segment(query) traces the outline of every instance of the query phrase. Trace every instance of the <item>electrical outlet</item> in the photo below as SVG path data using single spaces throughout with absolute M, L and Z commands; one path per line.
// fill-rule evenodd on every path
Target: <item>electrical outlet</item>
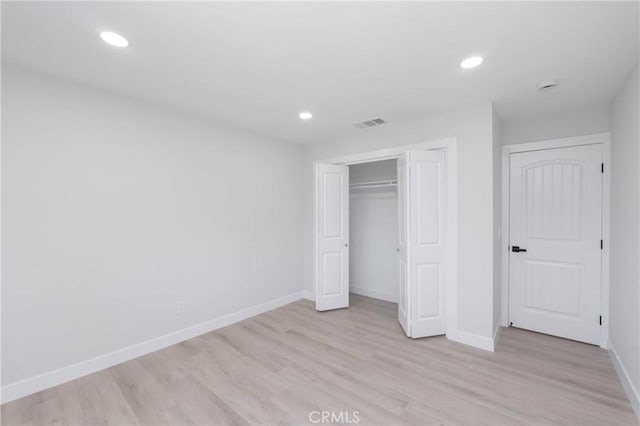
M 176 307 L 176 314 L 184 314 L 186 311 L 186 306 L 185 301 L 178 301 Z

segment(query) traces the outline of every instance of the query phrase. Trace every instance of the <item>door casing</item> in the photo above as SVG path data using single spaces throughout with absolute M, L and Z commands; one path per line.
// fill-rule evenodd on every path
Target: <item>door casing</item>
M 502 213 L 501 228 L 502 232 L 501 247 L 501 325 L 507 327 L 509 323 L 509 254 L 508 249 L 510 242 L 509 228 L 510 230 L 509 214 L 510 198 L 509 194 L 510 184 L 510 155 L 514 153 L 534 151 L 597 144 L 601 144 L 604 167 L 603 180 L 602 209 L 602 224 L 603 246 L 601 280 L 602 286 L 600 311 L 602 315 L 602 322 L 600 342 L 600 347 L 607 348 L 608 340 L 609 306 L 609 276 L 610 228 L 610 133 L 600 133 L 590 135 L 534 142 L 504 146 L 502 156 Z

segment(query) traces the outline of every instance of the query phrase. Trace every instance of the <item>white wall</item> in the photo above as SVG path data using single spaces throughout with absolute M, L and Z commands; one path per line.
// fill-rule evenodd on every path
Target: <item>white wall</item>
M 353 189 L 350 191 L 349 258 L 350 292 L 397 303 L 399 295 L 398 267 L 398 218 L 397 192 L 395 187 L 381 188 Z M 396 159 L 350 166 L 350 183 L 396 179 Z
M 330 141 L 306 146 L 304 172 L 305 197 L 304 202 L 304 238 L 305 262 L 304 279 L 305 291 L 313 292 L 312 269 L 312 256 L 313 250 L 312 227 L 313 161 L 342 155 L 372 151 L 389 147 L 405 145 L 456 136 L 458 145 L 458 213 L 458 282 L 458 329 L 485 338 L 492 337 L 493 261 L 493 185 L 491 119 L 492 109 L 490 104 L 484 104 L 463 111 L 435 116 L 407 123 L 389 123 L 379 127 L 366 129 L 355 129 L 347 136 Z
M 493 321 L 492 325 L 494 330 L 499 326 L 501 318 L 502 294 L 502 284 L 501 280 L 502 272 L 502 243 L 501 239 L 502 201 L 502 131 L 501 122 L 496 112 L 492 108 L 492 116 L 491 127 L 493 155 L 492 159 L 493 163 L 493 266 Z
M 349 167 L 350 183 L 354 183 L 369 182 L 377 180 L 392 180 L 397 178 L 397 159 L 378 161 L 353 165 Z
M 607 103 L 588 106 L 578 109 L 550 115 L 545 115 L 515 120 L 506 120 L 502 122 L 502 143 L 505 145 L 585 135 L 598 133 L 609 132 L 611 128 L 611 105 Z
M 633 389 L 630 398 L 638 414 L 640 382 L 640 269 L 639 265 L 640 255 L 640 140 L 639 75 L 637 66 L 615 99 L 613 105 L 612 137 L 611 148 L 611 228 L 610 289 L 610 343 L 627 375 Z
M 301 208 L 302 151 L 300 147 L 225 128 L 185 114 L 8 67 L 2 66 L 2 208 L 2 385 L 10 384 L 255 305 L 301 291 Z M 176 301 L 186 301 L 186 314 L 176 315 Z

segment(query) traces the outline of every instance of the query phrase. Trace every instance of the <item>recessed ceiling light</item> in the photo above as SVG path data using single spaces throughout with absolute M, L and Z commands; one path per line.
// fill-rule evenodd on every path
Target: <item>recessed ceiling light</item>
M 311 119 L 313 115 L 309 112 L 304 111 L 306 112 L 300 112 L 299 117 L 300 119 L 305 120 Z
M 460 64 L 461 67 L 466 69 L 471 68 L 478 66 L 483 63 L 483 58 L 479 56 L 475 56 L 464 59 Z
M 113 32 L 108 31 L 100 32 L 100 36 L 103 41 L 110 45 L 123 48 L 129 46 L 129 43 L 127 39 L 121 35 Z

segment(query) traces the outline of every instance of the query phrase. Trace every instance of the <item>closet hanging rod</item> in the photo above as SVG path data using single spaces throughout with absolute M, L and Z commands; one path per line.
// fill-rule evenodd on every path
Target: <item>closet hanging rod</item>
M 396 178 L 391 180 L 386 180 L 374 181 L 355 183 L 349 185 L 351 189 L 359 189 L 374 188 L 393 187 L 397 186 L 397 182 Z

